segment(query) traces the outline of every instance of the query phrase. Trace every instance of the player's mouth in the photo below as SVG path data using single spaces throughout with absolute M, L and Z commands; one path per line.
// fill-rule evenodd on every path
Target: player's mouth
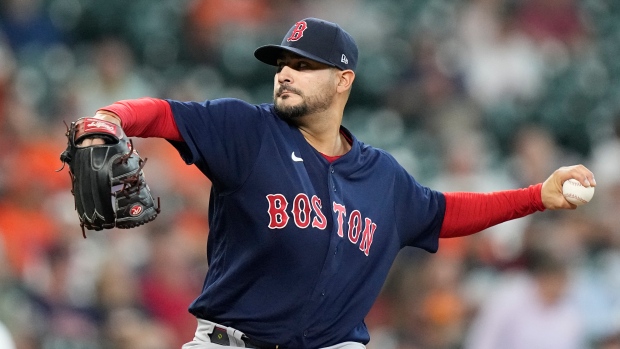
M 301 93 L 296 89 L 289 87 L 284 86 L 280 86 L 276 94 L 276 97 L 284 97 L 293 94 L 301 95 Z

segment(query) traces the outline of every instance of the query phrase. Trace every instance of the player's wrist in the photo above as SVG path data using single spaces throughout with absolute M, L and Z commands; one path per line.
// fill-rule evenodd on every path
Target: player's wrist
M 529 192 L 530 198 L 531 203 L 536 210 L 541 212 L 546 210 L 547 208 L 543 201 L 542 190 L 543 192 L 543 183 L 537 183 L 539 184 L 532 185 L 527 188 L 528 192 Z
M 97 119 L 99 119 L 110 122 L 122 127 L 122 121 L 120 117 L 116 114 L 112 112 L 105 110 L 98 110 L 94 116 L 93 117 Z

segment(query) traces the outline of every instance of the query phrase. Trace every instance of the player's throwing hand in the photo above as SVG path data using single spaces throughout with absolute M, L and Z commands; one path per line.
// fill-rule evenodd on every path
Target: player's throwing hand
M 541 196 L 544 206 L 548 209 L 575 209 L 577 206 L 567 201 L 563 194 L 563 183 L 570 179 L 574 179 L 580 182 L 585 187 L 595 187 L 596 183 L 594 175 L 589 169 L 582 165 L 575 165 L 558 168 L 543 184 Z

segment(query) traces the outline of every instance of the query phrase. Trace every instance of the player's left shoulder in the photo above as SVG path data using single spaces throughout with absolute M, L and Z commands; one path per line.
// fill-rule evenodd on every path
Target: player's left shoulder
M 365 143 L 357 140 L 357 145 L 354 144 L 352 151 L 354 154 L 352 160 L 358 170 L 364 173 L 368 173 L 368 171 L 375 172 L 380 172 L 382 177 L 393 175 L 402 168 L 395 158 L 390 153 L 385 150 Z
M 384 165 L 399 166 L 398 162 L 394 156 L 386 150 L 384 149 L 360 142 L 360 153 L 365 157 L 369 159 L 373 159 L 375 161 L 380 161 Z

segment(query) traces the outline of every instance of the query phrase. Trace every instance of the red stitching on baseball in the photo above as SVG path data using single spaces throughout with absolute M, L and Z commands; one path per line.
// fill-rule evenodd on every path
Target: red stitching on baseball
M 569 197 L 575 199 L 576 199 L 584 203 L 585 203 L 589 202 L 584 199 L 572 193 L 568 193 L 564 195 L 566 196 L 564 197 Z

